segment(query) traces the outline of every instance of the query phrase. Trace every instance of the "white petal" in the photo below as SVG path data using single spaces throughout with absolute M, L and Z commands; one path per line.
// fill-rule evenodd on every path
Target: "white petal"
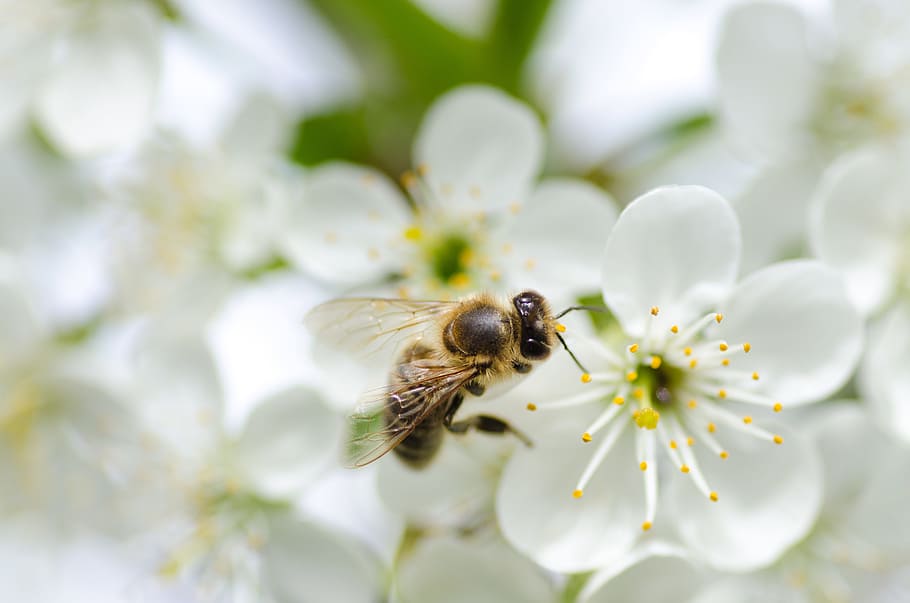
M 545 181 L 538 186 L 525 204 L 507 224 L 504 237 L 511 250 L 501 260 L 509 267 L 503 269 L 515 289 L 529 288 L 541 291 L 552 301 L 564 297 L 574 299 L 581 294 L 595 292 L 598 288 L 600 264 L 607 237 L 616 220 L 615 202 L 602 190 L 584 181 L 564 179 Z
M 862 321 L 847 298 L 840 277 L 831 269 L 811 259 L 774 264 L 742 280 L 723 307 L 725 318 L 717 330 L 721 338 L 738 345 L 743 342 L 751 343 L 751 353 L 736 358 L 733 366 L 760 373 L 761 390 L 784 404 L 800 404 L 815 401 L 838 390 L 852 374 L 862 349 Z
M 0 332 L 4 333 L 0 341 L 0 368 L 8 366 L 15 360 L 25 358 L 41 343 L 42 332 L 32 307 L 21 290 L 22 284 L 10 279 L 3 278 L 0 274 Z
M 380 173 L 370 169 L 344 164 L 334 164 L 315 169 L 308 177 L 302 202 L 291 207 L 283 240 L 284 249 L 290 260 L 300 268 L 325 281 L 346 284 L 356 284 L 379 278 L 403 265 L 403 233 L 412 217 L 404 199 L 392 183 Z
M 327 601 L 341 601 L 353 603 L 371 603 L 380 600 L 381 588 L 378 564 L 361 544 L 342 534 L 334 532 L 324 527 L 290 518 L 282 518 L 271 523 L 269 539 L 263 554 L 263 573 L 267 588 L 275 598 L 276 603 L 321 603 Z
M 237 444 L 237 461 L 240 469 L 254 484 L 258 491 L 274 497 L 288 497 L 298 492 L 334 459 L 340 456 L 340 439 L 343 420 L 325 406 L 318 393 L 302 386 L 279 392 L 263 402 L 252 412 Z
M 506 466 L 501 479 L 497 499 L 497 514 L 503 535 L 514 547 L 548 569 L 561 572 L 584 571 L 603 566 L 628 552 L 642 532 L 641 525 L 645 518 L 643 484 L 638 459 L 634 458 L 634 435 L 627 429 L 585 488 L 582 498 L 573 498 L 573 491 L 598 442 L 582 443 L 580 432 L 554 431 L 546 434 L 534 433 L 535 445 L 531 450 L 518 449 Z
M 845 157 L 834 164 L 826 173 L 812 202 L 811 239 L 818 257 L 844 274 L 851 299 L 864 313 L 870 313 L 882 304 L 895 287 L 902 246 L 906 246 L 906 233 L 903 229 L 910 214 L 906 200 L 907 180 L 905 174 L 908 161 L 885 149 L 862 151 Z
M 805 255 L 808 235 L 808 203 L 817 184 L 820 169 L 812 160 L 782 162 L 765 167 L 733 202 L 742 230 L 743 244 L 742 273 L 747 274 L 778 260 Z
M 427 112 L 414 145 L 414 160 L 416 165 L 428 168 L 426 176 L 434 195 L 434 201 L 444 203 L 464 212 L 502 208 L 522 200 L 529 191 L 540 169 L 543 158 L 543 136 L 539 120 L 528 107 L 495 89 L 481 86 L 460 87 L 438 100 Z
M 727 201 L 711 190 L 696 186 L 661 187 L 636 199 L 622 212 L 607 242 L 603 272 L 603 295 L 607 304 L 618 318 L 627 334 L 636 335 L 643 333 L 651 306 L 659 306 L 662 320 L 683 324 L 724 295 L 733 284 L 738 270 L 740 251 L 740 232 L 735 214 Z
M 739 433 L 725 433 L 720 428 L 716 436 L 730 453 L 725 461 L 695 444 L 700 467 L 713 490 L 718 493 L 718 502 L 712 502 L 688 480 L 678 478 L 670 485 L 669 500 L 679 534 L 685 544 L 712 566 L 725 571 L 749 571 L 768 565 L 778 558 L 785 550 L 805 536 L 814 524 L 821 504 L 823 487 L 821 465 L 814 447 L 800 435 L 776 426 L 773 431 L 782 435 L 785 442 L 780 445 Z
M 95 20 L 90 28 L 71 37 L 68 50 L 43 86 L 36 101 L 37 118 L 54 145 L 67 154 L 75 156 L 91 155 L 113 150 L 138 141 L 151 124 L 153 104 L 159 72 L 160 54 L 159 26 L 153 8 L 141 3 L 116 3 L 95 13 Z
M 858 379 L 859 385 L 873 417 L 882 428 L 910 443 L 910 373 L 907 369 L 910 356 L 910 305 L 905 303 L 897 306 L 871 325 L 866 349 Z
M 717 52 L 717 59 L 720 111 L 728 127 L 748 147 L 771 156 L 786 155 L 805 147 L 808 141 L 805 129 L 809 124 L 818 85 L 816 69 L 808 50 L 806 21 L 797 10 L 782 4 L 751 3 L 731 10 L 725 19 Z
M 690 562 L 670 547 L 651 542 L 641 548 L 624 559 L 594 574 L 588 581 L 579 598 L 582 603 L 603 603 L 617 601 L 646 601 L 651 602 L 688 601 L 698 590 L 705 580 L 702 573 Z
M 555 601 L 556 596 L 552 584 L 546 579 L 541 569 L 500 542 L 474 542 L 451 539 L 423 541 L 412 555 L 401 562 L 397 582 L 397 600 L 401 603 L 462 603 L 543 603 Z
M 780 572 L 770 571 L 765 571 L 747 575 L 743 575 L 728 577 L 715 582 L 693 599 L 690 603 L 766 603 L 770 601 L 777 603 L 813 603 L 809 589 L 784 583 Z

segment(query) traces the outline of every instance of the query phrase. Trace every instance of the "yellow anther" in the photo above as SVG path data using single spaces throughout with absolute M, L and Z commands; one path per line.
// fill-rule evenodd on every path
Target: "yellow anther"
M 580 499 L 583 495 L 583 490 L 579 489 L 575 489 L 572 494 L 572 496 L 576 499 Z
M 639 348 L 638 344 L 633 344 L 628 347 L 629 352 L 634 353 L 636 353 L 637 352 Z
M 692 348 L 690 347 L 685 347 L 684 350 L 684 354 L 687 356 L 691 356 L 692 352 Z
M 462 272 L 458 272 L 453 275 L 449 278 L 448 283 L 451 287 L 456 288 L 463 289 L 468 287 L 471 283 L 471 278 L 466 273 Z
M 426 163 L 421 163 L 416 166 L 416 173 L 420 176 L 425 176 L 429 171 L 429 167 Z
M 777 444 L 781 444 L 783 443 L 783 439 L 781 436 L 777 435 L 775 435 L 773 439 L 774 443 Z
M 648 466 L 646 462 L 645 461 L 641 461 L 639 465 L 640 470 L 642 471 L 646 471 Z
M 560 333 L 562 333 L 566 332 L 566 326 L 558 322 L 555 326 L 555 330 Z
M 686 465 L 684 464 L 680 467 L 680 471 L 683 473 L 688 473 L 690 472 L 690 468 Z
M 671 332 L 675 334 L 679 333 L 679 329 L 678 325 L 672 325 L 670 329 Z
M 727 451 L 721 451 L 719 454 L 720 458 L 725 460 L 726 459 L 730 456 L 729 455 Z
M 647 407 L 640 410 L 634 419 L 639 428 L 642 428 L 650 430 L 656 429 L 660 416 L 658 412 L 652 408 Z
M 625 403 L 625 399 L 621 396 L 617 396 L 613 398 L 613 403 L 617 405 L 622 405 Z
M 632 370 L 633 371 L 628 371 L 626 374 L 626 379 L 631 382 L 632 382 L 638 379 L 638 374 L 636 371 Z
M 643 531 L 647 531 L 651 529 L 652 525 L 652 523 L 648 521 L 644 521 L 641 526 Z
M 642 400 L 644 397 L 644 392 L 643 388 L 639 387 L 633 389 L 632 394 L 637 400 Z
M 752 376 L 752 379 L 757 381 L 760 378 L 758 373 L 757 372 L 753 372 L 751 378 Z
M 722 361 L 722 365 L 725 366 L 725 367 L 730 365 L 730 359 L 728 358 L 724 358 Z
M 750 416 L 746 416 L 744 417 L 743 418 L 743 423 L 748 425 L 752 423 L 752 417 Z
M 722 351 L 727 351 L 729 347 L 726 343 L 723 342 L 719 344 L 719 350 Z
M 529 258 L 525 261 L 524 265 L 527 270 L 532 270 L 536 267 L 536 262 L 533 258 Z
M 583 373 L 580 378 L 581 382 L 586 383 L 587 383 L 591 382 L 592 378 L 590 374 L 588 373 Z
M 533 403 L 528 403 L 526 406 L 527 410 L 532 412 L 537 410 L 537 405 Z
M 718 496 L 716 492 L 711 492 L 709 496 L 710 500 L 713 502 L 717 502 L 718 498 Z
M 592 439 L 591 433 L 585 432 L 582 436 L 582 440 L 586 443 L 590 442 Z
M 689 365 L 690 369 L 695 369 L 698 363 L 697 359 L 692 359 L 691 361 L 690 359 Z
M 727 393 L 725 389 L 720 389 L 717 394 L 719 398 L 724 399 L 727 397 Z
M 780 402 L 776 402 L 773 407 L 773 411 L 776 412 L 781 412 L 781 411 L 783 408 L 782 404 Z
M 674 440 L 670 440 L 669 445 L 671 449 L 675 449 L 677 448 L 677 444 Z
M 652 356 L 650 359 L 650 365 L 652 369 L 659 369 L 662 363 L 662 359 L 658 356 Z
M 709 422 L 707 426 L 707 429 L 709 433 L 713 433 L 716 431 L 716 427 L 714 423 L 713 422 Z
M 403 187 L 407 188 L 411 188 L 416 182 L 416 177 L 414 173 L 410 171 L 406 171 L 400 176 L 400 181 Z
M 657 306 L 652 306 L 650 309 L 650 314 L 653 316 L 657 316 L 659 313 L 659 307 Z
M 689 408 L 693 409 L 697 407 L 697 401 L 694 399 L 692 399 L 687 402 Z
M 717 323 L 721 323 L 724 317 L 725 316 L 721 313 L 716 313 L 715 315 L 715 319 Z
M 695 444 L 694 438 L 690 437 L 687 437 L 687 445 L 691 447 Z
M 421 228 L 417 226 L 411 226 L 405 229 L 404 234 L 405 239 L 412 241 L 416 241 L 421 239 L 423 235 Z
M 742 347 L 745 353 L 749 353 L 751 350 L 751 344 L 747 342 L 743 343 Z

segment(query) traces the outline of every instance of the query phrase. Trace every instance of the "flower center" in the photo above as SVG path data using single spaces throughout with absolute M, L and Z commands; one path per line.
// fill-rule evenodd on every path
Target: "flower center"
M 431 268 L 433 276 L 442 283 L 449 283 L 467 277 L 472 255 L 472 251 L 469 239 L 458 232 L 449 232 L 444 234 L 436 240 L 430 241 L 425 250 L 426 256 Z

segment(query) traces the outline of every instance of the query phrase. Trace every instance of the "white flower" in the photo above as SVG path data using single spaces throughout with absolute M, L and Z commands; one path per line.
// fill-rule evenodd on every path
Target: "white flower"
M 295 512 L 295 502 L 339 456 L 342 418 L 325 406 L 317 393 L 305 387 L 293 387 L 277 392 L 258 404 L 236 435 L 225 428 L 221 392 L 211 357 L 201 339 L 185 334 L 155 335 L 144 342 L 138 365 L 136 403 L 144 412 L 146 426 L 162 446 L 159 472 L 168 477 L 155 493 L 156 504 L 164 510 L 150 537 L 163 552 L 158 571 L 161 576 L 191 586 L 210 599 L 269 601 L 325 600 L 335 595 L 351 601 L 374 601 L 380 588 L 378 563 L 359 541 Z
M 282 212 L 287 205 L 296 201 L 301 185 L 302 171 L 281 159 L 276 147 L 278 140 L 263 141 L 261 131 L 253 131 L 249 122 L 263 113 L 260 103 L 251 102 L 237 115 L 233 124 L 223 132 L 220 144 L 204 149 L 194 148 L 178 140 L 164 138 L 148 144 L 117 178 L 110 195 L 115 202 L 113 224 L 119 236 L 111 252 L 122 304 L 132 309 L 160 308 L 175 298 L 194 300 L 197 305 L 220 302 L 232 278 L 267 266 L 278 258 L 275 243 L 283 226 Z
M 497 91 L 486 87 L 465 87 L 443 96 L 429 111 L 414 143 L 415 171 L 402 177 L 414 209 L 391 182 L 373 170 L 337 164 L 315 169 L 308 180 L 305 197 L 293 217 L 293 230 L 285 240 L 286 254 L 294 264 L 328 282 L 347 285 L 371 285 L 392 274 L 402 276 L 400 294 L 435 295 L 478 289 L 539 288 L 544 294 L 572 296 L 593 282 L 601 241 L 600 234 L 611 225 L 615 218 L 610 199 L 599 189 L 578 180 L 551 180 L 535 185 L 543 157 L 543 138 L 538 120 L 528 108 Z
M 813 29 L 798 9 L 779 3 L 756 2 L 732 8 L 725 21 L 717 54 L 721 116 L 739 140 L 769 158 L 831 158 L 832 154 L 870 141 L 894 139 L 909 132 L 910 116 L 910 12 L 905 2 L 840 0 L 833 6 L 833 31 L 825 31 L 821 24 Z
M 817 256 L 843 274 L 850 297 L 860 311 L 872 319 L 868 343 L 859 376 L 859 383 L 865 399 L 884 428 L 910 441 L 910 374 L 906 369 L 910 356 L 910 181 L 906 171 L 910 163 L 910 151 L 890 148 L 868 148 L 843 157 L 828 170 L 812 202 L 810 237 Z
M 805 533 L 814 518 L 821 497 L 817 457 L 798 432 L 771 421 L 782 408 L 814 402 L 837 390 L 851 375 L 861 349 L 861 322 L 850 304 L 835 273 L 817 262 L 803 261 L 776 264 L 736 283 L 740 247 L 738 223 L 727 201 L 701 186 L 655 189 L 624 209 L 608 239 L 603 270 L 603 295 L 619 326 L 587 349 L 578 341 L 576 352 L 591 371 L 572 392 L 555 359 L 521 393 L 539 409 L 540 422 L 524 428 L 536 440 L 534 449 L 519 449 L 507 465 L 498 492 L 498 515 L 507 540 L 545 566 L 561 572 L 598 568 L 626 552 L 640 535 L 663 522 L 671 524 L 685 546 L 716 567 L 743 570 L 768 564 Z M 565 391 L 555 400 L 541 389 L 547 378 Z M 658 485 L 670 491 L 659 511 Z M 573 409 L 564 419 L 554 418 L 553 409 Z M 676 480 L 666 479 L 667 470 L 680 474 Z
M 910 455 L 899 449 L 871 425 L 857 405 L 835 402 L 803 415 L 824 459 L 825 477 L 825 497 L 821 512 L 809 534 L 792 548 L 773 566 L 749 576 L 736 576 L 718 580 L 693 600 L 699 603 L 742 603 L 759 600 L 830 603 L 880 599 L 868 597 L 880 588 L 888 573 L 898 570 L 910 559 L 910 524 L 894 520 L 903 514 L 910 496 L 906 480 L 894 480 L 896 475 L 905 475 L 910 465 Z
M 31 113 L 56 148 L 70 156 L 83 157 L 123 148 L 138 141 L 150 125 L 160 65 L 160 18 L 151 3 L 134 0 L 105 0 L 97 2 L 68 2 L 60 0 L 2 0 L 0 10 L 5 15 L 0 50 L 0 134 L 20 128 Z

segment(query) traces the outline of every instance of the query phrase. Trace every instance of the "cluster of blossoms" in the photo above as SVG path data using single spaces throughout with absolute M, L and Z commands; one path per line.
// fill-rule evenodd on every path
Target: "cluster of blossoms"
M 337 161 L 305 169 L 284 156 L 290 113 L 258 93 L 243 102 L 213 140 L 200 142 L 160 128 L 156 107 L 169 2 L 73 2 L 10 3 L 0 45 L 0 439 L 0 600 L 199 601 L 599 602 L 900 601 L 910 597 L 910 522 L 900 520 L 910 498 L 910 281 L 910 13 L 897 2 L 838 1 L 830 23 L 817 24 L 786 6 L 756 1 L 728 12 L 718 47 L 719 117 L 733 144 L 756 157 L 752 178 L 732 200 L 704 186 L 670 183 L 622 204 L 588 179 L 549 176 L 543 123 L 531 108 L 494 87 L 474 85 L 449 90 L 430 106 L 414 138 L 411 168 L 397 181 L 372 168 Z M 532 442 L 477 432 L 446 434 L 431 465 L 414 471 L 392 455 L 356 472 L 342 466 L 351 443 L 346 418 L 364 389 L 382 387 L 397 357 L 379 352 L 361 364 L 306 333 L 302 318 L 320 300 L 355 296 L 453 300 L 482 290 L 504 296 L 529 289 L 539 290 L 556 310 L 580 305 L 554 326 L 570 353 L 554 346 L 549 360 L 478 399 L 467 395 L 457 418 L 483 413 L 502 418 Z

